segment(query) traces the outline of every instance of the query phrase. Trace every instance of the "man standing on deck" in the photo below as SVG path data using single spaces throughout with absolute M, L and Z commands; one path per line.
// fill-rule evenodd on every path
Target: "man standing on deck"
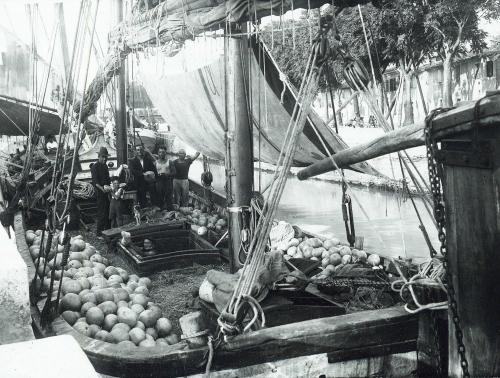
M 92 165 L 91 169 L 92 181 L 96 192 L 97 202 L 97 213 L 96 232 L 98 237 L 102 239 L 102 231 L 109 228 L 109 212 L 110 202 L 108 193 L 111 191 L 109 170 L 106 162 L 109 155 L 106 147 L 101 147 L 98 154 L 98 161 Z
M 134 181 L 136 185 L 138 201 L 141 208 L 146 207 L 147 201 L 146 192 L 149 192 L 152 205 L 156 205 L 156 197 L 155 182 L 158 175 L 155 164 L 155 161 L 150 152 L 145 150 L 143 145 L 136 145 L 135 150 L 135 157 L 130 160 L 128 165 L 131 172 L 134 177 Z
M 190 165 L 197 159 L 201 152 L 197 152 L 192 158 L 186 155 L 185 151 L 182 149 L 178 152 L 179 158 L 175 160 L 173 164 L 175 170 L 175 174 L 173 182 L 174 199 L 174 203 L 181 207 L 185 207 L 188 205 L 189 185 L 188 176 Z
M 173 198 L 173 179 L 175 171 L 172 161 L 166 158 L 166 149 L 164 146 L 160 146 L 158 152 L 158 158 L 155 163 L 156 163 L 156 168 L 158 173 L 156 190 L 158 199 L 158 206 L 162 209 L 173 210 L 172 202 Z

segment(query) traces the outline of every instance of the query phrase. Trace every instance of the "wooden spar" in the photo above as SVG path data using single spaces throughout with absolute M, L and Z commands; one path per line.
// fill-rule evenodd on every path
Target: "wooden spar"
M 234 37 L 228 36 L 225 40 L 225 56 L 226 62 L 225 75 L 226 97 L 226 140 L 227 150 L 226 157 L 228 164 L 226 162 L 227 200 L 229 226 L 230 264 L 231 272 L 234 272 L 241 267 L 239 255 L 242 239 L 241 233 L 244 226 L 247 222 L 249 215 L 248 211 L 252 194 L 253 182 L 253 149 L 252 144 L 253 134 L 249 120 L 247 96 L 248 91 L 245 87 L 244 68 L 243 56 L 247 50 L 248 39 L 244 34 L 244 28 L 233 29 L 233 34 L 240 34 Z
M 59 39 L 60 37 L 60 46 L 62 54 L 65 76 L 65 80 L 67 81 L 69 77 L 69 72 L 71 61 L 70 63 L 66 30 L 66 26 L 65 22 L 64 13 L 63 2 L 55 3 L 55 8 L 56 16 L 59 20 L 60 27 Z
M 340 151 L 332 156 L 339 168 L 345 168 L 350 165 L 413 147 L 421 146 L 425 144 L 425 138 L 424 134 L 425 122 L 421 122 L 398 129 L 385 134 L 369 142 L 354 146 L 350 148 Z M 472 128 L 473 112 L 475 102 L 467 102 L 456 108 L 435 117 L 435 136 L 439 139 L 462 132 L 468 131 Z M 493 125 L 500 121 L 500 95 L 496 95 L 482 101 L 480 113 L 481 118 L 479 124 L 485 127 Z M 304 180 L 336 169 L 329 156 L 305 168 L 298 172 L 298 176 L 299 180 Z
M 125 90 L 125 64 L 120 64 L 118 77 L 117 78 L 118 89 L 116 98 L 115 111 L 116 144 L 117 160 L 118 166 L 127 163 L 127 120 Z M 123 0 L 115 0 L 116 18 L 118 23 L 123 22 Z
M 231 0 L 227 1 L 215 0 L 173 0 L 167 2 L 163 2 L 151 10 L 135 16 L 119 25 L 110 34 L 110 52 L 103 66 L 98 71 L 87 91 L 84 101 L 83 116 L 84 120 L 90 115 L 107 84 L 116 73 L 122 62 L 133 49 L 141 50 L 147 47 L 174 42 L 178 44 L 204 32 L 220 29 L 225 22 L 242 23 L 251 18 L 256 14 L 258 19 L 270 15 L 272 10 L 286 12 L 291 9 L 308 8 L 315 9 L 327 4 L 332 4 L 329 0 L 259 0 L 248 3 L 242 0 Z M 342 8 L 370 2 L 367 0 L 343 0 L 335 3 L 336 8 Z

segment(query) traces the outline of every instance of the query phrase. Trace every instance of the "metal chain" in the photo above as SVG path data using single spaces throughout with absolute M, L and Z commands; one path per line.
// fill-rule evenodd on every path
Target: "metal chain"
M 457 346 L 463 377 L 471 377 L 467 367 L 469 366 L 466 355 L 466 349 L 463 340 L 463 333 L 461 328 L 455 289 L 453 283 L 453 279 L 449 264 L 447 249 L 445 223 L 446 225 L 444 196 L 442 190 L 442 181 L 443 169 L 442 164 L 436 160 L 436 152 L 438 148 L 436 140 L 432 137 L 432 125 L 434 117 L 440 113 L 450 110 L 446 108 L 437 108 L 430 113 L 426 118 L 425 137 L 427 153 L 428 167 L 430 184 L 434 205 L 434 214 L 438 227 L 438 236 L 440 243 L 440 251 L 443 257 L 443 263 L 446 273 L 446 281 L 445 286 L 447 290 L 449 306 L 451 310 L 452 318 L 454 324 Z

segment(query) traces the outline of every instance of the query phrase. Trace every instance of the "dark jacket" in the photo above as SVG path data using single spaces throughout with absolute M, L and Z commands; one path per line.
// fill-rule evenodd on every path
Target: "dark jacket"
M 145 181 L 143 176 L 144 172 L 150 171 L 154 172 L 156 178 L 158 175 L 157 170 L 154 161 L 154 159 L 150 153 L 146 152 L 143 159 L 144 167 L 142 166 L 139 158 L 135 157 L 129 160 L 129 164 L 128 164 L 130 171 L 134 177 L 135 181 L 138 185 L 142 185 Z

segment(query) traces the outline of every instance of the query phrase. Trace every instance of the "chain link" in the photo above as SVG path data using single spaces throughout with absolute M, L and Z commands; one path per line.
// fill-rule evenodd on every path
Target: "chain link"
M 452 319 L 454 324 L 457 346 L 463 377 L 469 378 L 470 374 L 468 370 L 469 365 L 466 355 L 466 349 L 463 340 L 463 333 L 461 328 L 455 289 L 453 283 L 453 279 L 449 264 L 447 249 L 445 225 L 446 225 L 445 206 L 442 188 L 443 166 L 436 159 L 436 152 L 438 148 L 436 141 L 432 135 L 432 125 L 434 117 L 439 114 L 449 110 L 449 108 L 439 108 L 432 111 L 426 118 L 425 137 L 427 153 L 428 167 L 431 192 L 434 204 L 434 214 L 438 227 L 438 236 L 440 243 L 440 252 L 443 257 L 443 263 L 446 273 L 446 281 L 445 286 L 447 290 L 449 307 L 451 309 Z M 437 253 L 433 253 L 434 257 Z

